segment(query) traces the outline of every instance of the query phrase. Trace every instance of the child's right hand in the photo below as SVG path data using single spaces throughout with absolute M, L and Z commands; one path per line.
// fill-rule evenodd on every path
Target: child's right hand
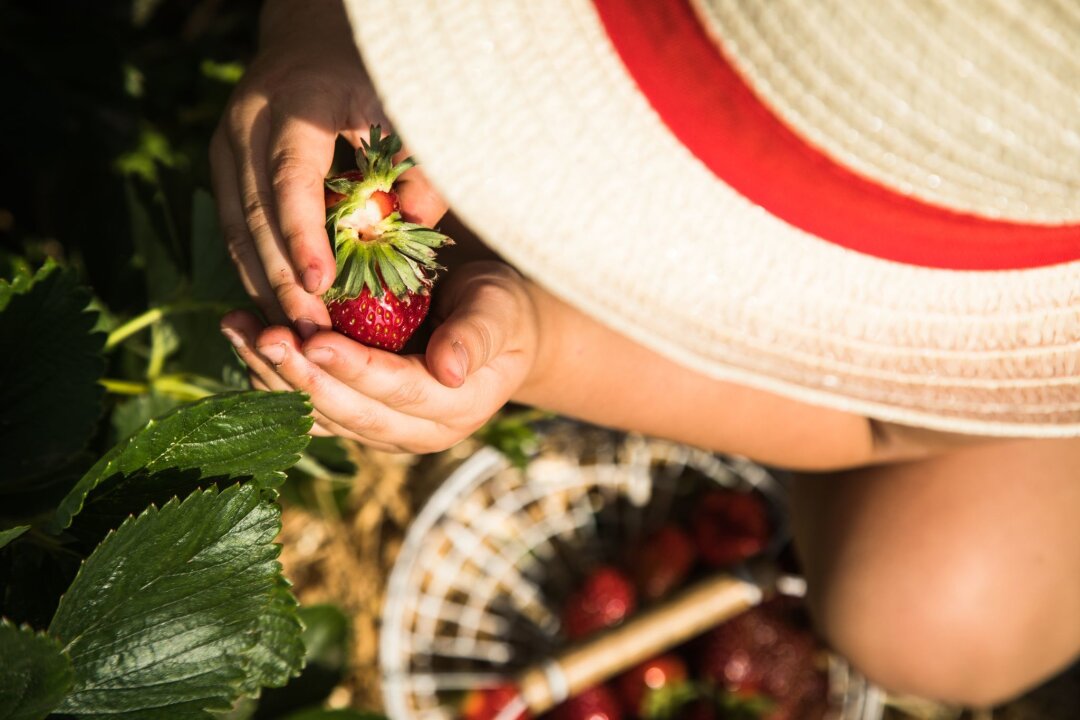
M 304 336 L 331 325 L 320 295 L 330 287 L 337 269 L 325 226 L 323 180 L 330 170 L 339 134 L 357 148 L 372 123 L 388 128 L 375 92 L 361 62 L 341 0 L 271 0 L 265 5 L 261 26 L 260 51 L 230 99 L 210 146 L 212 178 L 223 234 L 246 289 L 271 322 L 294 325 Z M 409 219 L 433 227 L 446 211 L 446 205 L 416 168 L 403 174 L 398 192 L 403 211 Z

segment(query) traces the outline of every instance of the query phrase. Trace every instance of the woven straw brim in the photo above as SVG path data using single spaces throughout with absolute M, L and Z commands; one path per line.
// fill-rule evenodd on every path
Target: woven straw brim
M 391 118 L 453 207 L 496 250 L 547 289 L 609 326 L 691 369 L 807 402 L 887 420 L 953 432 L 1040 437 L 1080 435 L 1080 261 L 1018 271 L 953 271 L 904 265 L 840 248 L 779 220 L 726 186 L 676 140 L 628 76 L 590 2 L 386 2 L 349 0 L 348 6 L 362 54 Z M 1033 166 L 1029 180 L 1003 171 L 996 176 L 1015 185 L 1009 192 L 972 193 L 966 180 L 983 172 L 978 162 L 962 150 L 936 155 L 933 163 L 903 170 L 885 156 L 833 141 L 836 153 L 862 156 L 868 174 L 938 192 L 937 201 L 986 209 L 986 196 L 1009 197 L 996 214 L 1050 223 L 1079 218 L 1074 165 L 1043 148 L 1031 156 L 1058 160 L 1052 174 Z M 775 78 L 790 62 L 746 60 L 750 73 Z M 778 82 L 770 85 L 794 118 L 805 108 Z M 744 59 L 763 41 L 747 32 L 737 44 Z M 826 83 L 828 63 L 823 60 L 801 83 Z M 907 22 L 910 32 L 930 32 L 933 16 Z M 935 144 L 929 118 L 919 114 L 923 143 Z M 1080 109 L 1056 117 L 1075 131 Z M 725 12 L 725 3 L 698 10 L 705 17 Z M 883 71 L 866 66 L 862 78 L 868 84 Z M 721 23 L 712 21 L 712 32 L 733 35 Z M 843 128 L 844 113 L 835 111 L 833 126 Z M 825 47 L 844 47 L 840 40 L 820 40 Z M 813 66 L 822 53 L 797 59 Z M 806 31 L 811 36 L 829 25 L 820 22 Z M 748 22 L 754 14 L 745 10 L 736 19 Z M 809 96 L 830 97 L 827 87 Z M 1043 204 L 1040 192 L 1058 199 Z M 829 137 L 855 136 L 842 130 Z

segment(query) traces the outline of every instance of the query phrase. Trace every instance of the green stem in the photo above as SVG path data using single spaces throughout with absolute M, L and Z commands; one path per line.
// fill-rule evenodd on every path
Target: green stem
M 187 380 L 191 376 L 180 374 L 171 374 L 156 377 L 149 383 L 144 383 L 108 378 L 104 378 L 99 381 L 109 392 L 120 395 L 130 395 L 134 396 L 147 394 L 153 390 L 182 401 L 188 401 L 200 399 L 215 393 Z
M 154 324 L 151 328 L 151 350 L 146 371 L 146 377 L 152 384 L 161 373 L 166 359 L 167 351 L 165 343 L 164 330 L 163 326 L 159 324 Z
M 122 395 L 142 395 L 148 393 L 150 389 L 149 385 L 145 383 L 106 378 L 102 378 L 99 382 L 109 392 Z
M 184 301 L 150 309 L 132 318 L 115 329 L 109 334 L 105 344 L 105 350 L 111 350 L 131 336 L 156 323 L 168 315 L 201 311 L 213 311 L 224 313 L 232 309 L 231 306 L 219 302 L 205 301 Z
M 210 396 L 212 392 L 182 379 L 183 376 L 173 375 L 166 375 L 156 378 L 153 382 L 154 389 L 177 398 L 185 400 L 195 400 Z

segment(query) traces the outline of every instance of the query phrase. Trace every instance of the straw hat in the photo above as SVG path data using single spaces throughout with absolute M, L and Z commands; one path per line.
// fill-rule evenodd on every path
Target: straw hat
M 456 211 L 508 260 L 560 297 L 626 335 L 694 370 L 819 405 L 934 429 L 982 434 L 1049 437 L 1080 435 L 1080 8 L 1066 1 L 981 0 L 848 3 L 841 0 L 433 0 L 410 2 L 346 0 L 361 52 L 393 122 Z

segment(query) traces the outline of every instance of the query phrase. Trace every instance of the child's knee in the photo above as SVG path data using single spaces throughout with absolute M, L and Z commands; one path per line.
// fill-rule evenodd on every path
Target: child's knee
M 1000 577 L 991 560 L 969 550 L 966 557 L 941 558 L 934 567 L 861 563 L 858 570 L 831 574 L 829 578 L 810 578 L 810 603 L 826 641 L 868 677 L 887 689 L 972 706 L 991 705 L 1019 694 L 1068 661 L 1076 651 L 1076 644 L 1046 643 L 1046 632 L 1052 625 L 1043 617 L 1044 607 L 1021 587 L 1010 590 L 1008 579 Z

